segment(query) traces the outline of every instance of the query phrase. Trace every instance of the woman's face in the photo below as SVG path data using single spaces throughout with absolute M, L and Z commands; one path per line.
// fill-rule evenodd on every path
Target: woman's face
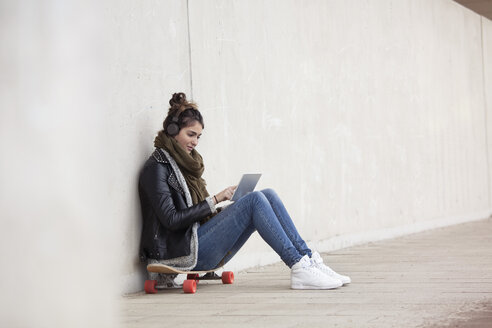
M 203 130 L 202 126 L 198 121 L 194 121 L 192 125 L 182 128 L 179 132 L 174 138 L 183 149 L 189 153 L 198 145 L 199 137 L 200 139 Z

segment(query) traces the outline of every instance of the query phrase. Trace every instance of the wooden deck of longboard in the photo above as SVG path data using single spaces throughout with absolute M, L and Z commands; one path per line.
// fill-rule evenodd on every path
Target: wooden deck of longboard
M 218 267 L 214 269 L 210 270 L 198 271 L 185 271 L 174 268 L 163 264 L 157 263 L 153 264 L 151 264 L 147 265 L 147 270 L 150 272 L 166 274 L 202 274 L 207 273 L 214 272 L 222 268 L 223 267 Z

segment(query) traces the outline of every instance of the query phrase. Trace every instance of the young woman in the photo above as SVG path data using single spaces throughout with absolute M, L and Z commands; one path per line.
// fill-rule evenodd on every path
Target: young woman
M 300 236 L 293 222 L 278 195 L 271 189 L 253 192 L 241 198 L 221 211 L 217 211 L 216 204 L 231 199 L 236 187 L 231 186 L 214 195 L 210 196 L 206 189 L 206 184 L 202 177 L 204 166 L 201 155 L 195 149 L 204 128 L 203 118 L 194 103 L 188 102 L 184 93 L 176 93 L 171 97 L 169 112 L 163 123 L 163 129 L 158 134 L 154 142 L 156 149 L 144 165 L 139 181 L 139 192 L 143 217 L 143 226 L 140 253 L 141 260 L 150 263 L 161 263 L 185 270 L 210 270 L 228 262 L 244 244 L 254 231 L 258 231 L 261 236 L 291 269 L 291 289 L 331 289 L 350 283 L 350 278 L 337 273 L 324 264 L 320 255 L 316 252 L 312 252 Z

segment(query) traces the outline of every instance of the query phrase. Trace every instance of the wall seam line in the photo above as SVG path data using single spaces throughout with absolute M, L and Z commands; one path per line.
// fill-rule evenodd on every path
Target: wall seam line
M 191 46 L 191 39 L 190 20 L 190 13 L 189 0 L 186 1 L 187 9 L 187 18 L 188 38 L 188 42 L 189 62 L 189 71 L 190 87 L 190 91 L 191 99 L 193 99 L 193 83 L 192 66 L 192 62 L 191 53 L 192 55 Z
M 488 108 L 487 103 L 486 91 L 485 60 L 484 61 L 485 54 L 484 44 L 483 21 L 483 16 L 480 16 L 481 48 L 482 72 L 483 95 L 484 113 L 485 137 L 486 154 L 487 172 L 488 197 L 489 211 L 490 212 L 492 211 L 491 204 L 491 184 L 490 167 L 489 148 L 488 127 L 488 123 L 487 119 L 488 117 L 487 112 Z

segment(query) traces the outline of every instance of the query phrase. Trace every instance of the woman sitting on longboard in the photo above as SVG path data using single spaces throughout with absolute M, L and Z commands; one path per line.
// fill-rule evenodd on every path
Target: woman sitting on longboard
M 230 260 L 244 244 L 254 231 L 258 231 L 260 235 L 272 248 L 291 270 L 291 289 L 332 289 L 351 282 L 350 278 L 337 273 L 324 264 L 320 255 L 316 252 L 312 252 L 298 233 L 294 224 L 282 202 L 274 191 L 270 189 L 249 193 L 218 213 L 215 205 L 226 200 L 230 200 L 236 187 L 229 187 L 211 197 L 207 191 L 205 181 L 201 178 L 204 168 L 202 157 L 195 149 L 204 128 L 203 118 L 195 103 L 188 102 L 184 93 L 176 93 L 171 97 L 169 112 L 163 123 L 163 128 L 156 137 L 154 142 L 155 150 L 145 164 L 141 172 L 139 182 L 139 192 L 143 217 L 143 227 L 140 252 L 140 259 L 149 263 L 161 263 L 184 270 L 211 270 Z

